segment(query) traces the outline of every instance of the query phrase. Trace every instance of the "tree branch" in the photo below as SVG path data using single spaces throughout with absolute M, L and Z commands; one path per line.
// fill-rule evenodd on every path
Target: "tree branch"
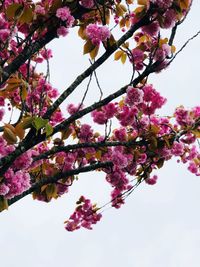
M 113 165 L 113 163 L 109 161 L 108 162 L 104 162 L 98 163 L 93 164 L 82 167 L 80 167 L 76 169 L 58 173 L 51 177 L 45 178 L 37 182 L 33 185 L 27 190 L 22 193 L 22 194 L 15 197 L 9 200 L 8 201 L 8 205 L 10 206 L 21 199 L 30 194 L 36 190 L 47 184 L 51 184 L 55 183 L 61 179 L 75 175 L 86 172 L 88 172 L 99 169 L 104 168 L 112 167 Z
M 127 84 L 117 91 L 115 93 L 111 94 L 102 100 L 91 105 L 84 109 L 83 109 L 71 116 L 67 119 L 61 123 L 59 125 L 55 126 L 54 130 L 52 134 L 53 135 L 58 132 L 64 130 L 69 124 L 94 110 L 99 108 L 107 104 L 116 98 L 124 94 L 125 93 L 127 88 L 130 84 Z M 135 86 L 151 73 L 155 71 L 158 66 L 159 66 L 160 62 L 155 62 L 155 63 L 151 65 L 146 67 L 142 74 L 141 74 L 136 78 L 134 80 L 131 84 L 133 85 L 133 88 Z
M 35 53 L 37 52 L 47 44 L 55 38 L 57 37 L 57 33 L 56 29 L 53 29 L 45 34 L 45 36 L 40 38 L 30 45 L 25 47 L 23 51 L 7 66 L 1 70 L 0 71 L 1 78 L 0 79 L 0 86 L 3 85 L 10 76 L 12 74 L 17 71 L 20 67 L 22 65 Z
M 95 70 L 105 62 L 117 49 L 133 35 L 133 33 L 141 27 L 148 24 L 150 22 L 149 19 L 149 11 L 142 19 L 135 24 L 114 44 L 99 58 L 88 68 L 74 80 L 74 81 L 60 96 L 47 111 L 43 117 L 44 118 L 49 118 L 51 115 L 60 105 L 76 88 L 79 84 L 81 84 L 84 79 L 91 75 L 94 70 Z
M 58 38 L 57 33 L 57 26 L 51 27 L 51 30 L 47 31 L 47 33 L 42 37 L 31 44 L 27 45 L 19 55 L 8 65 L 4 68 L 0 69 L 0 86 L 2 86 L 10 76 L 18 70 L 26 61 L 27 60 L 32 57 L 32 55 L 39 51 L 42 48 L 54 39 Z M 78 4 L 77 3 L 77 7 L 72 13 L 75 19 L 79 19 L 81 18 L 83 14 L 90 12 L 91 10 L 85 8 Z
M 46 134 L 39 134 L 37 137 L 33 134 L 32 133 L 34 129 L 33 128 L 31 133 L 30 131 L 29 133 L 25 139 L 19 144 L 15 151 L 14 151 L 7 156 L 0 159 L 0 165 L 1 167 L 0 172 L 0 176 L 2 176 L 7 170 L 18 156 L 19 156 L 29 149 L 33 147 L 46 139 Z M 74 121 L 96 109 L 101 107 L 109 103 L 109 102 L 125 93 L 128 85 L 126 85 L 120 89 L 116 92 L 112 94 L 100 101 L 86 108 L 79 111 L 55 127 L 53 132 L 51 136 L 60 131 L 64 130 L 68 125 Z M 155 63 L 145 69 L 143 73 L 138 76 L 133 82 L 132 85 L 135 86 L 140 82 L 147 76 L 152 72 L 155 71 L 156 67 L 160 64 L 159 62 L 155 62 Z
M 90 142 L 86 143 L 81 143 L 70 145 L 64 146 L 60 146 L 54 147 L 50 150 L 43 153 L 39 155 L 34 157 L 33 161 L 37 161 L 43 159 L 45 159 L 50 156 L 57 153 L 62 152 L 67 152 L 78 149 L 85 148 L 95 148 L 108 147 L 123 146 L 127 147 L 136 146 L 141 146 L 145 145 L 145 141 L 143 140 L 138 141 L 132 140 L 130 141 L 114 141 L 98 142 L 94 143 Z

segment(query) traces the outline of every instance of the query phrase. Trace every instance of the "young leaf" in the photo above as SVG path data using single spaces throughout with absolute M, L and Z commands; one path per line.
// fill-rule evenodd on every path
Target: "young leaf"
M 12 19 L 19 16 L 22 12 L 23 10 L 23 5 L 21 4 L 15 3 L 10 5 L 9 5 L 6 10 L 6 14 L 7 18 Z
M 27 129 L 31 127 L 32 125 L 32 123 L 34 119 L 33 117 L 28 116 L 24 118 L 23 118 L 21 122 L 19 123 L 23 129 Z
M 139 5 L 147 5 L 147 0 L 139 0 L 137 1 Z
M 127 58 L 127 54 L 123 52 L 122 56 L 121 57 L 121 62 L 124 64 L 125 63 Z
M 33 120 L 32 124 L 37 131 L 40 129 L 41 129 L 46 126 L 47 122 L 48 124 L 48 119 L 43 119 L 40 117 L 35 117 Z
M 62 131 L 61 134 L 61 140 L 65 140 L 66 139 L 70 136 L 72 132 L 71 128 L 68 127 L 68 128 Z
M 48 122 L 45 126 L 45 128 L 46 136 L 49 137 L 53 132 L 53 128 Z
M 123 53 L 124 52 L 120 50 L 116 52 L 114 56 L 114 60 L 116 60 L 116 61 L 120 59 Z
M 23 139 L 25 134 L 25 130 L 23 128 L 22 123 L 20 123 L 16 125 L 15 130 L 17 136 L 22 140 Z
M 91 59 L 95 59 L 95 58 L 97 55 L 99 50 L 99 46 L 95 46 L 95 47 L 90 53 L 90 55 Z
M 84 46 L 84 49 L 83 54 L 86 54 L 91 52 L 95 47 L 95 44 L 94 46 L 90 40 L 87 40 L 87 41 Z
M 3 137 L 7 142 L 9 144 L 15 144 L 17 141 L 16 133 L 13 132 L 10 128 L 6 127 L 4 127 L 4 131 L 2 137 L 3 135 Z
M 31 7 L 26 7 L 23 12 L 19 19 L 19 22 L 23 24 L 26 23 L 28 24 L 29 23 L 33 20 L 33 12 Z
M 78 35 L 83 39 L 86 39 L 85 31 L 85 27 L 81 26 L 80 26 L 78 31 Z
M 48 185 L 45 192 L 46 192 L 47 199 L 49 202 L 52 198 L 56 198 L 57 196 L 57 188 L 55 184 L 51 184 L 49 185 Z
M 61 7 L 62 3 L 62 0 L 56 0 L 52 1 L 52 6 L 51 4 L 50 12 L 54 13 L 54 11 L 55 13 L 57 9 Z
M 98 150 L 95 154 L 96 159 L 99 160 L 101 159 L 102 155 L 102 151 L 100 150 Z
M 5 198 L 1 196 L 0 199 L 0 212 L 6 209 L 8 209 L 8 203 L 6 198 L 5 200 Z
M 21 97 L 23 101 L 26 99 L 28 92 L 27 93 L 27 88 L 24 83 L 23 86 L 21 88 Z

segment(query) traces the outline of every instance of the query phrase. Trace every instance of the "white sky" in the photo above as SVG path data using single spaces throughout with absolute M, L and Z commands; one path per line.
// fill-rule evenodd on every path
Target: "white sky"
M 175 162 L 169 162 L 158 172 L 159 178 L 157 185 L 152 186 L 142 185 L 127 199 L 126 204 L 119 210 L 110 209 L 104 212 L 102 221 L 94 227 L 93 231 L 82 230 L 72 233 L 65 232 L 63 223 L 73 211 L 75 202 L 81 194 L 91 197 L 93 201 L 103 205 L 109 199 L 110 187 L 105 181 L 103 173 L 83 174 L 73 186 L 65 197 L 47 204 L 31 200 L 31 197 L 27 197 L 11 207 L 8 212 L 0 213 L 0 261 L 2 267 L 47 267 L 63 267 L 67 266 L 80 267 L 100 267 L 104 266 L 127 267 L 200 267 L 200 217 L 199 212 L 200 178 L 192 175 L 187 171 L 186 167 Z M 160 113 L 168 115 L 180 104 L 191 107 L 199 104 L 200 92 L 199 84 L 200 36 L 181 53 L 172 66 L 161 74 L 152 76 L 150 80 L 168 101 Z M 63 90 L 88 64 L 87 56 L 82 56 L 81 40 L 72 34 L 65 38 L 57 40 L 52 44 L 55 56 L 51 61 L 51 80 L 54 86 Z M 113 61 L 113 56 L 106 64 L 97 71 L 99 79 L 106 96 L 106 94 L 126 83 L 130 77 L 129 68 Z M 181 27 L 177 36 L 177 43 L 179 47 L 190 37 L 200 29 L 200 1 L 194 0 L 193 8 L 186 22 Z M 85 82 L 73 96 L 70 102 L 76 102 L 79 95 L 84 92 Z M 91 86 L 89 101 L 95 100 L 97 96 L 95 83 Z

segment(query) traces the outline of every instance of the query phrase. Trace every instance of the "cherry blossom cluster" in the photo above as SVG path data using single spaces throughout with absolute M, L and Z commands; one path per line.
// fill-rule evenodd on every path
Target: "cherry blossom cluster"
M 83 5 L 82 6 L 89 9 L 94 7 L 94 1 L 92 0 L 82 0 L 78 2 L 81 4 L 79 5 Z
M 66 225 L 65 226 L 66 230 L 71 231 L 73 231 L 83 227 L 87 229 L 92 229 L 92 225 L 97 223 L 101 219 L 102 215 L 99 213 L 97 213 L 97 209 L 95 204 L 94 206 L 89 199 L 87 199 L 83 196 L 81 196 L 77 203 L 78 206 L 77 207 L 73 214 L 70 217 L 68 221 L 66 221 Z
M 43 47 L 37 51 L 10 76 L 6 82 L 1 85 L 0 96 L 0 120 L 2 124 L 3 132 L 0 138 L 0 159 L 8 157 L 25 137 L 30 130 L 34 130 L 36 137 L 46 135 L 46 139 L 25 152 L 16 158 L 0 178 L 0 197 L 7 200 L 20 195 L 32 186 L 51 177 L 60 175 L 58 180 L 51 183 L 44 183 L 33 192 L 34 199 L 47 202 L 66 194 L 76 179 L 67 173 L 83 167 L 101 163 L 112 163 L 112 166 L 97 169 L 104 172 L 106 181 L 111 188 L 111 205 L 118 209 L 125 203 L 126 194 L 134 188 L 134 183 L 138 184 L 144 182 L 150 185 L 156 184 L 158 177 L 156 172 L 167 161 L 174 157 L 180 162 L 186 164 L 189 171 L 200 177 L 200 154 L 197 148 L 196 143 L 200 135 L 200 106 L 191 109 L 187 109 L 181 106 L 176 109 L 172 117 L 160 117 L 155 114 L 166 102 L 165 98 L 150 84 L 143 80 L 135 86 L 129 85 L 125 94 L 120 101 L 111 102 L 91 112 L 92 126 L 77 119 L 53 137 L 53 127 L 57 126 L 70 116 L 83 109 L 83 104 L 67 104 L 67 116 L 59 107 L 45 120 L 44 116 L 54 101 L 59 95 L 58 91 L 48 81 L 48 74 L 37 73 L 37 64 L 45 61 L 49 62 L 53 55 L 51 49 Z M 77 2 L 75 7 L 68 2 L 64 1 L 42 0 L 44 1 L 6 0 L 0 5 L 0 67 L 4 68 L 8 66 L 20 55 L 39 40 L 39 44 L 52 34 L 56 37 L 67 35 L 71 27 L 80 25 L 79 34 L 85 41 L 84 50 L 94 59 L 97 55 L 99 46 L 103 42 L 105 50 L 116 45 L 114 30 L 110 30 L 113 22 L 125 32 L 131 29 L 149 13 L 149 22 L 144 24 L 134 33 L 130 43 L 119 47 L 120 57 L 126 52 L 132 65 L 138 74 L 149 65 L 157 63 L 156 73 L 166 67 L 176 48 L 170 44 L 167 38 L 161 38 L 160 29 L 170 29 L 187 14 L 190 6 L 190 1 L 168 0 L 150 0 L 138 2 L 139 7 L 122 1 L 106 1 L 104 7 L 92 0 L 81 0 Z M 73 231 L 82 227 L 89 229 L 100 220 L 102 215 L 96 205 L 92 204 L 90 200 L 82 196 L 77 203 L 77 208 L 66 223 L 66 230 Z M 12 125 L 4 122 L 6 106 L 12 118 L 13 107 L 20 112 L 19 120 Z M 107 128 L 112 119 L 118 126 L 107 134 Z M 104 127 L 103 134 L 96 132 L 95 123 Z M 81 147 L 67 150 L 67 146 L 72 143 Z
M 0 41 L 3 43 L 7 41 L 10 34 L 9 23 L 5 20 L 5 16 L 2 14 L 0 14 Z
M 135 141 L 135 145 L 111 147 L 108 147 L 101 150 L 92 147 L 76 149 L 72 152 L 62 152 L 55 154 L 55 160 L 56 164 L 52 164 L 50 160 L 44 160 L 47 167 L 44 173 L 47 176 L 51 176 L 55 172 L 55 168 L 62 171 L 72 170 L 77 166 L 84 166 L 100 160 L 101 162 L 112 161 L 114 167 L 102 170 L 106 173 L 106 180 L 112 187 L 111 197 L 112 207 L 119 208 L 124 202 L 124 193 L 132 188 L 130 176 L 138 177 L 138 180 L 143 180 L 148 184 L 152 185 L 156 183 L 158 178 L 157 175 L 151 173 L 162 166 L 165 161 L 170 159 L 175 156 L 180 161 L 188 164 L 188 170 L 198 176 L 200 173 L 200 155 L 195 145 L 196 137 L 199 127 L 195 125 L 199 118 L 200 107 L 196 107 L 191 110 L 187 110 L 182 107 L 176 109 L 175 114 L 176 123 L 173 125 L 169 118 L 156 116 L 155 111 L 163 106 L 166 101 L 152 86 L 148 84 L 140 88 L 128 87 L 126 95 L 123 102 L 110 103 L 98 110 L 93 112 L 92 116 L 95 123 L 102 124 L 112 118 L 116 118 L 121 126 L 113 131 L 113 134 L 107 138 L 107 140 L 124 142 Z M 70 133 L 82 143 L 92 142 L 93 143 L 104 142 L 105 137 L 95 133 L 91 125 L 85 124 L 71 126 Z M 73 177 L 56 184 L 57 188 L 62 187 L 62 190 L 57 189 L 57 195 L 59 196 L 68 191 L 68 187 L 73 181 Z M 45 190 L 38 193 L 37 199 L 47 201 Z M 40 154 L 49 149 L 46 145 L 45 150 L 40 146 L 39 152 Z M 71 111 L 77 108 L 72 103 L 68 108 Z M 190 125 L 191 129 L 184 133 L 183 130 Z
M 46 111 L 49 105 L 51 100 L 55 98 L 59 95 L 57 89 L 53 88 L 43 77 L 38 77 L 38 80 L 34 79 L 34 84 L 31 88 L 30 86 L 30 90 L 27 95 L 26 102 L 27 106 L 32 114 L 38 114 L 43 115 Z M 19 93 L 15 95 L 19 97 Z M 19 101 L 20 103 L 20 98 Z
M 86 34 L 89 39 L 90 39 L 93 44 L 93 45 L 98 46 L 100 45 L 100 43 L 105 41 L 109 38 L 111 34 L 107 26 L 99 26 L 95 24 L 89 24 L 86 28 Z
M 19 195 L 29 188 L 31 185 L 30 179 L 29 168 L 31 166 L 32 162 L 32 155 L 35 153 L 29 150 L 16 159 L 13 164 L 6 172 L 0 182 L 0 195 L 5 197 L 6 199 L 10 199 L 14 197 L 15 196 Z M 8 145 L 6 141 L 1 136 L 0 139 L 0 158 L 4 157 L 8 155 L 13 151 L 14 151 L 15 147 L 12 145 Z
M 113 130 L 113 134 L 106 140 L 124 142 L 135 141 L 135 145 L 111 147 L 104 148 L 103 150 L 91 147 L 87 147 L 68 152 L 62 152 L 56 153 L 52 159 L 48 159 L 35 162 L 32 166 L 32 171 L 39 165 L 44 164 L 43 175 L 47 177 L 61 171 L 65 172 L 74 169 L 78 166 L 85 166 L 94 162 L 100 161 L 104 162 L 108 161 L 112 161 L 114 167 L 102 170 L 106 173 L 106 181 L 112 186 L 111 198 L 112 206 L 119 208 L 124 202 L 123 194 L 132 188 L 130 176 L 135 176 L 151 185 L 157 182 L 157 175 L 151 173 L 158 169 L 165 161 L 170 159 L 175 156 L 180 161 L 187 163 L 189 171 L 199 176 L 200 157 L 195 145 L 196 135 L 200 126 L 195 126 L 196 121 L 198 121 L 200 113 L 200 108 L 196 107 L 191 110 L 187 110 L 183 107 L 177 108 L 174 115 L 176 122 L 173 126 L 168 117 L 159 117 L 155 115 L 155 111 L 163 106 L 166 101 L 151 85 L 147 84 L 138 88 L 129 86 L 123 101 L 117 102 L 112 102 L 95 111 L 91 114 L 95 123 L 104 124 L 109 120 L 113 118 L 117 119 L 119 123 L 119 128 Z M 69 133 L 81 143 L 100 143 L 105 141 L 105 136 L 101 136 L 95 132 L 91 125 L 78 123 L 70 126 Z M 57 197 L 67 192 L 73 181 L 73 177 L 63 178 L 63 181 L 55 184 L 56 192 L 55 196 Z M 48 201 L 52 198 L 47 198 L 48 187 L 41 191 L 38 191 L 35 197 L 39 200 Z M 41 154 L 51 149 L 47 143 L 37 146 L 37 153 Z M 70 104 L 67 109 L 72 115 L 79 109 L 79 105 L 77 106 Z M 188 125 L 192 128 L 186 132 L 181 133 Z M 62 140 L 56 140 L 55 144 L 62 144 Z
M 173 2 L 173 0 L 149 0 L 153 3 L 156 4 L 159 8 L 163 9 L 167 9 L 171 7 Z
M 65 7 L 57 9 L 56 15 L 60 20 L 61 18 L 61 21 L 65 22 L 65 26 L 62 25 L 62 26 L 58 28 L 57 32 L 58 36 L 63 36 L 63 37 L 67 35 L 68 33 L 68 28 L 72 27 L 72 26 L 74 22 L 74 18 L 71 14 L 70 9 L 68 7 Z

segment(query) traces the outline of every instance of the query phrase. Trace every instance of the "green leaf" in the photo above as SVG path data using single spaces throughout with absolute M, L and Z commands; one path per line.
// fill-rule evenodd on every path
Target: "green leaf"
M 48 122 L 45 126 L 45 130 L 46 134 L 47 137 L 51 135 L 53 132 L 53 128 Z
M 47 125 L 48 121 L 48 119 L 43 119 L 40 117 L 35 117 L 33 120 L 32 125 L 33 123 L 33 126 L 37 131 L 41 129 Z

